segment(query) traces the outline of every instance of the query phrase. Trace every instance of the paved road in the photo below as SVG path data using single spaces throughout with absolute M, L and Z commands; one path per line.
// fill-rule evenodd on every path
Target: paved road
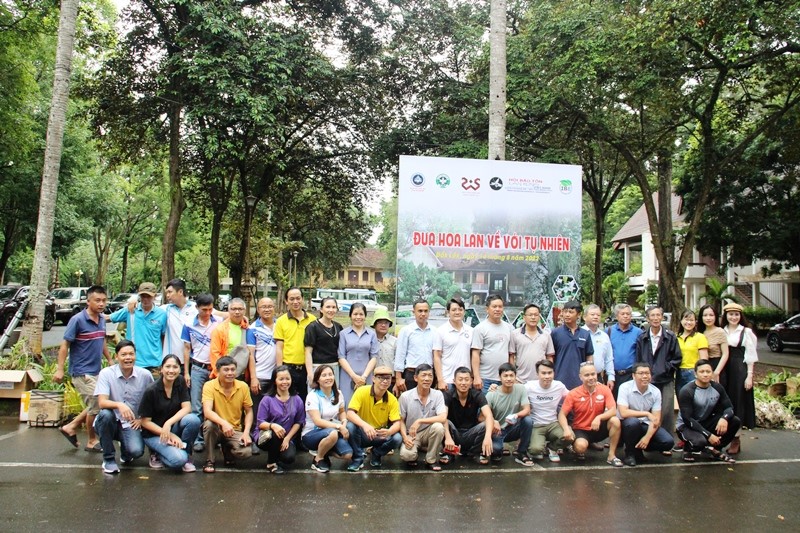
M 348 474 L 334 461 L 335 472 L 325 475 L 310 472 L 306 453 L 284 476 L 271 476 L 264 471 L 264 454 L 241 463 L 236 469 L 221 469 L 215 474 L 176 474 L 148 469 L 144 457 L 115 477 L 101 473 L 99 455 L 72 449 L 55 429 L 30 429 L 7 418 L 0 421 L 0 522 L 6 531 L 178 531 L 242 531 L 246 530 L 352 532 L 385 531 L 578 531 L 670 531 L 710 529 L 718 531 L 799 531 L 800 519 L 797 497 L 800 492 L 800 433 L 759 429 L 745 434 L 738 465 L 700 461 L 690 464 L 657 455 L 645 466 L 617 468 L 605 465 L 604 454 L 590 452 L 584 464 L 566 458 L 559 466 L 546 463 L 527 469 L 506 458 L 500 466 L 480 467 L 462 459 L 439 474 L 403 469 L 395 456 L 385 458 L 385 470 Z

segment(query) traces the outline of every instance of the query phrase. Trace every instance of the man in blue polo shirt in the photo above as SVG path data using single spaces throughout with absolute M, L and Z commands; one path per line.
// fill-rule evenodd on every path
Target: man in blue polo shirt
M 93 427 L 94 420 L 98 412 L 98 408 L 94 393 L 97 377 L 101 370 L 102 356 L 111 363 L 105 340 L 106 330 L 106 321 L 102 314 L 106 304 L 107 297 L 105 287 L 94 285 L 87 290 L 87 308 L 72 317 L 67 326 L 57 357 L 57 368 L 53 378 L 57 382 L 62 382 L 64 375 L 64 366 L 69 354 L 69 370 L 73 386 L 81 397 L 86 408 L 69 423 L 59 428 L 62 434 L 75 448 L 79 447 L 77 432 L 82 423 L 86 423 L 88 438 L 85 451 L 101 452 L 101 447 Z
M 555 379 L 563 383 L 569 391 L 582 384 L 579 375 L 580 362 L 593 362 L 594 349 L 589 331 L 578 328 L 578 318 L 583 309 L 578 301 L 569 301 L 564 306 L 560 315 L 563 320 L 563 325 L 554 329 L 551 334 L 555 352 L 554 362 L 555 366 Z
M 607 332 L 609 336 L 612 348 L 614 361 L 614 374 L 608 376 L 608 386 L 612 391 L 615 399 L 617 398 L 619 386 L 632 379 L 632 368 L 635 361 L 636 351 L 636 341 L 643 331 L 632 323 L 632 309 L 630 305 L 622 303 L 614 307 L 617 323 L 608 328 Z
M 131 340 L 136 344 L 137 350 L 136 365 L 149 370 L 156 375 L 160 366 L 162 355 L 162 342 L 166 331 L 167 313 L 154 305 L 154 297 L 157 291 L 154 284 L 146 282 L 139 286 L 138 291 L 140 302 L 135 308 L 134 312 L 130 313 L 127 307 L 122 307 L 110 316 L 110 321 L 116 323 L 126 321 L 126 339 Z

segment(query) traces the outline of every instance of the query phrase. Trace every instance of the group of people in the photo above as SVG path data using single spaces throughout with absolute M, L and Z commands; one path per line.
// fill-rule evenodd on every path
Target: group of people
M 319 319 L 306 311 L 301 290 L 291 287 L 285 294 L 286 313 L 276 317 L 274 300 L 265 297 L 257 302 L 257 317 L 250 323 L 243 300 L 232 298 L 227 314 L 214 310 L 212 295 L 200 294 L 191 302 L 181 279 L 169 281 L 165 291 L 168 305 L 154 306 L 155 285 L 143 282 L 136 301 L 109 316 L 103 314 L 107 295 L 100 285 L 88 289 L 87 308 L 70 319 L 59 354 L 55 380 L 62 380 L 67 359 L 73 383 L 87 408 L 59 431 L 77 448 L 80 425 L 87 427 L 86 451 L 102 452 L 104 472 L 119 473 L 114 442 L 120 442 L 122 464 L 128 464 L 150 450 L 150 467 L 195 472 L 194 453 L 204 453 L 203 472 L 216 472 L 218 447 L 225 467 L 264 451 L 267 471 L 280 475 L 295 459 L 300 448 L 314 454 L 310 469 L 324 474 L 332 469 L 331 458 L 343 460 L 349 472 L 364 469 L 368 451 L 370 468 L 379 469 L 385 456 L 396 452 L 411 469 L 420 464 L 436 473 L 459 456 L 471 456 L 479 465 L 502 461 L 506 453 L 524 467 L 542 459 L 558 463 L 565 452 L 582 461 L 588 449 L 604 450 L 603 441 L 608 440 L 607 463 L 614 466 L 635 466 L 648 450 L 669 454 L 680 449 L 688 462 L 704 451 L 711 458 L 731 462 L 740 445 L 738 434 L 742 426 L 753 428 L 752 368 L 757 359 L 754 336 L 738 304 L 727 304 L 720 324 L 711 306 L 700 309 L 701 325 L 691 311 L 685 312 L 678 335 L 661 326 L 662 309 L 648 308 L 646 332 L 631 324 L 631 307 L 619 304 L 614 311 L 618 322 L 603 331 L 599 306 L 568 302 L 561 311 L 558 328 L 542 328 L 540 307 L 529 303 L 523 310 L 525 324 L 516 329 L 504 321 L 504 301 L 499 295 L 488 296 L 486 319 L 473 329 L 464 323 L 465 303 L 457 297 L 447 302 L 447 322 L 435 329 L 427 322 L 431 306 L 421 299 L 413 304 L 414 321 L 393 336 L 390 314 L 378 310 L 368 322 L 366 308 L 358 302 L 351 306 L 349 327 L 334 321 L 339 307 L 333 297 L 321 300 Z M 105 344 L 105 320 L 126 323 L 126 339 L 116 345 L 115 365 Z M 679 418 L 674 422 L 674 390 L 678 390 Z M 616 457 L 620 441 L 624 447 L 623 459 Z M 101 370 L 101 358 L 108 358 L 109 366 Z M 582 313 L 586 326 L 577 326 Z

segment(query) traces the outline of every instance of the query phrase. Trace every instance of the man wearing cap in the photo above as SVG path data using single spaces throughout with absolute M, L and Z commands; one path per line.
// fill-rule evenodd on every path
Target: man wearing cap
M 584 362 L 593 362 L 594 349 L 589 331 L 578 327 L 578 318 L 583 309 L 578 301 L 569 301 L 564 306 L 560 314 L 563 324 L 552 331 L 551 336 L 555 352 L 554 362 L 555 366 L 555 379 L 561 382 L 570 390 L 582 385 L 579 375 L 580 364 Z
M 396 397 L 389 391 L 392 375 L 392 367 L 381 365 L 376 367 L 373 373 L 373 383 L 361 386 L 354 393 L 348 406 L 347 415 L 348 422 L 347 429 L 350 435 L 349 442 L 353 450 L 353 459 L 347 470 L 355 473 L 362 468 L 364 463 L 364 448 L 372 446 L 372 457 L 370 464 L 372 468 L 380 468 L 382 457 L 400 446 L 402 442 L 400 431 L 401 420 L 399 403 Z
M 393 367 L 396 351 L 397 338 L 389 332 L 393 325 L 387 310 L 380 309 L 374 312 L 372 325 L 380 346 L 376 366 L 384 366 Z M 394 375 L 393 380 L 392 387 L 394 384 Z
M 154 298 L 157 291 L 156 286 L 152 283 L 146 282 L 139 285 L 138 292 L 140 301 L 131 313 L 127 307 L 123 307 L 110 315 L 109 320 L 114 323 L 126 322 L 126 339 L 133 341 L 136 346 L 136 366 L 146 368 L 156 376 L 162 360 L 162 345 L 167 325 L 167 313 L 154 305 Z
M 469 367 L 471 363 L 471 351 L 472 328 L 464 323 L 465 305 L 462 299 L 457 297 L 450 300 L 447 305 L 448 321 L 435 330 L 433 349 L 434 366 L 437 378 L 437 388 L 443 391 L 454 391 L 454 378 L 455 370 L 460 367 Z

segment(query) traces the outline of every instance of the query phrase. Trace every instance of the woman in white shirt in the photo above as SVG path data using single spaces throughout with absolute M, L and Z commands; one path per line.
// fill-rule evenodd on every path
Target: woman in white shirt
M 758 357 L 756 349 L 757 339 L 747 319 L 744 315 L 742 306 L 736 303 L 729 303 L 723 307 L 722 325 L 728 339 L 728 346 L 729 358 L 726 367 L 727 379 L 726 390 L 734 407 L 735 414 L 741 421 L 743 426 L 751 429 L 755 427 L 755 410 L 753 388 L 753 373 L 754 363 L 758 361 Z M 740 450 L 740 439 L 738 435 L 733 440 L 728 450 L 728 454 L 737 454 Z
M 311 389 L 306 399 L 306 422 L 301 434 L 301 439 L 304 446 L 311 450 L 316 450 L 316 456 L 311 465 L 312 470 L 322 473 L 328 473 L 331 467 L 329 455 L 333 455 L 349 463 L 352 456 L 352 448 L 348 442 L 349 434 L 346 426 L 347 422 L 343 397 L 340 390 L 335 386 L 334 371 L 330 365 L 324 364 L 316 368 L 313 376 Z

